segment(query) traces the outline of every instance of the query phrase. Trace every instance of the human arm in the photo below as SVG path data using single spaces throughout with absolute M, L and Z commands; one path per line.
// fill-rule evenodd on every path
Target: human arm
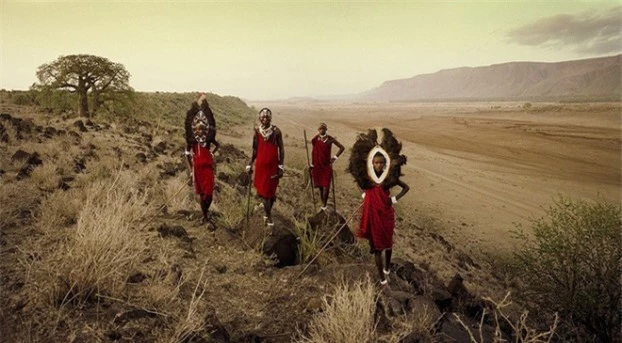
M 332 141 L 332 143 L 336 145 L 338 148 L 339 149 L 335 156 L 334 155 L 331 159 L 331 163 L 332 163 L 338 159 L 345 149 L 345 147 L 333 137 L 331 137 Z
M 397 201 L 403 197 L 410 189 L 410 188 L 407 184 L 400 180 L 398 180 L 397 183 L 397 185 L 401 187 L 401 191 L 395 196 L 391 197 L 392 203 L 397 203 Z
M 215 154 L 218 150 L 220 147 L 220 146 L 219 142 L 214 139 L 212 142 L 214 145 L 214 150 L 213 148 L 212 154 Z
M 275 137 L 279 152 L 278 171 L 278 176 L 282 178 L 284 171 L 284 155 L 285 157 L 284 146 L 281 130 L 279 128 L 275 128 L 274 134 L 276 135 Z

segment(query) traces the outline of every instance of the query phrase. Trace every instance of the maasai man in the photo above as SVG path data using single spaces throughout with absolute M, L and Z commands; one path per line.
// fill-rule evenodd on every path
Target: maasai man
M 264 223 L 269 226 L 274 226 L 271 214 L 272 208 L 276 199 L 276 191 L 279 183 L 279 179 L 283 176 L 284 170 L 284 150 L 282 134 L 279 128 L 271 124 L 272 115 L 271 110 L 267 108 L 262 108 L 259 113 L 259 118 L 260 124 L 255 130 L 252 145 L 252 155 L 249 163 L 246 167 L 246 171 L 251 175 L 253 171 L 253 162 L 255 167 L 254 184 L 258 195 L 262 200 L 265 212 Z
M 203 94 L 197 102 L 193 103 L 191 109 L 187 112 L 186 121 L 186 149 L 185 153 L 189 165 L 190 173 L 195 192 L 199 197 L 204 222 L 210 224 L 211 217 L 209 213 L 209 207 L 211 206 L 215 181 L 214 176 L 214 165 L 213 154 L 219 149 L 219 144 L 215 138 L 215 123 L 213 115 Z M 211 144 L 215 145 L 212 152 L 211 149 Z
M 409 191 L 409 186 L 398 178 L 401 176 L 401 165 L 406 164 L 406 157 L 399 154 L 402 146 L 395 138 L 390 130 L 383 129 L 384 136 L 380 145 L 376 142 L 377 136 L 375 129 L 367 135 L 360 134 L 353 147 L 350 161 L 349 170 L 355 178 L 360 188 L 364 190 L 363 211 L 357 236 L 369 240 L 370 250 L 374 258 L 380 278 L 380 285 L 387 285 L 392 253 L 393 237 L 395 222 L 395 214 L 393 205 Z M 401 186 L 401 191 L 395 196 L 390 196 L 390 189 L 395 186 Z M 383 250 L 385 254 L 384 265 L 382 257 Z
M 320 123 L 318 130 L 318 134 L 311 140 L 312 146 L 312 156 L 311 173 L 313 184 L 316 188 L 319 188 L 322 205 L 321 210 L 325 211 L 327 208 L 327 203 L 329 195 L 330 186 L 333 175 L 332 165 L 339 157 L 346 148 L 333 137 L 327 134 L 327 123 Z M 333 144 L 337 146 L 339 150 L 335 155 L 331 157 L 331 150 Z

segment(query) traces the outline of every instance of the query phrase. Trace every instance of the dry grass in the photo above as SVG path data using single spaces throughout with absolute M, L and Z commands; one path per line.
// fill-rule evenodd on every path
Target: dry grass
M 331 342 L 354 343 L 375 342 L 375 324 L 374 314 L 378 295 L 370 278 L 350 285 L 344 280 L 337 285 L 332 295 L 327 295 L 322 298 L 324 311 L 316 315 L 311 321 L 307 334 L 300 337 L 296 342 L 315 343 Z
M 46 259 L 40 262 L 39 267 L 49 270 L 60 279 L 52 291 L 51 299 L 59 301 L 61 306 L 74 301 L 83 302 L 98 294 L 114 297 L 121 295 L 130 272 L 140 263 L 145 247 L 145 233 L 137 229 L 149 209 L 146 203 L 145 193 L 136 188 L 133 176 L 128 172 L 119 172 L 114 180 L 106 180 L 93 183 L 86 191 L 86 197 L 77 221 L 76 229 L 68 236 L 67 240 Z
M 190 300 L 188 304 L 187 311 L 177 318 L 176 323 L 172 336 L 169 341 L 171 343 L 191 341 L 197 334 L 204 329 L 206 318 L 204 305 L 202 307 L 203 298 L 207 284 L 207 279 L 203 279 L 205 268 L 204 266 L 198 279 Z
M 36 227 L 42 232 L 48 234 L 54 234 L 60 229 L 76 223 L 81 210 L 85 195 L 82 190 L 73 188 L 67 191 L 60 190 L 53 193 L 48 196 L 41 202 L 36 220 Z
M 214 200 L 212 206 L 213 210 L 220 213 L 220 221 L 226 226 L 231 229 L 235 228 L 246 218 L 247 204 L 247 199 L 240 194 L 237 190 L 227 184 L 221 182 L 217 182 L 220 187 L 220 191 L 215 194 Z
M 20 223 L 22 219 L 30 217 L 35 212 L 39 199 L 37 190 L 29 184 L 17 183 L 8 183 L 0 185 L 0 230 L 4 230 L 12 226 Z
M 53 191 L 58 188 L 62 176 L 58 174 L 56 165 L 52 163 L 44 163 L 41 165 L 36 167 L 32 172 L 30 176 L 31 180 L 31 183 L 38 187 L 41 191 L 49 192 Z

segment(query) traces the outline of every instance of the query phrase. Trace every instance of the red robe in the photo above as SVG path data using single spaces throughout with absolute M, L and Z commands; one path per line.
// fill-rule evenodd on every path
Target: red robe
M 313 168 L 311 173 L 313 180 L 314 187 L 319 187 L 326 188 L 330 187 L 332 176 L 332 167 L 330 161 L 331 159 L 332 137 L 329 135 L 324 143 L 317 134 L 311 141 L 313 147 L 312 154 L 312 162 Z
M 276 134 L 274 131 L 269 138 L 265 141 L 262 135 L 256 132 L 255 137 L 257 145 L 257 153 L 255 163 L 254 184 L 258 195 L 263 198 L 275 198 L 277 189 L 279 182 L 278 172 L 279 154 L 279 149 L 276 140 Z
M 196 194 L 200 195 L 203 200 L 206 200 L 207 198 L 212 196 L 215 182 L 214 177 L 214 163 L 212 154 L 208 146 L 204 147 L 197 143 L 192 145 L 193 155 L 193 181 Z
M 370 189 L 365 190 L 365 195 L 363 207 L 363 212 L 357 236 L 363 238 L 369 239 L 373 250 L 380 251 L 392 248 L 395 222 L 395 214 L 390 197 L 390 191 L 378 185 Z

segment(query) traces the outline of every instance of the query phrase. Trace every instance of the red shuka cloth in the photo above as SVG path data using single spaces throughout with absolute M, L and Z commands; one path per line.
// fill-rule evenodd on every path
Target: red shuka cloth
M 378 185 L 370 189 L 365 190 L 365 195 L 363 207 L 363 212 L 357 236 L 363 238 L 369 239 L 374 250 L 383 250 L 392 248 L 394 228 L 395 224 L 395 215 L 390 196 L 390 191 Z
M 214 187 L 214 163 L 212 154 L 208 147 L 203 147 L 199 144 L 193 144 L 192 148 L 193 150 L 193 181 L 196 194 L 200 195 L 203 200 L 212 196 Z
M 332 141 L 331 136 L 327 137 L 326 142 L 323 142 L 317 134 L 311 141 L 313 147 L 312 154 L 312 162 L 313 168 L 311 173 L 314 186 L 319 187 L 326 188 L 330 187 L 332 177 L 331 156 Z
M 275 132 L 266 141 L 260 134 L 256 133 L 257 147 L 257 154 L 255 164 L 254 184 L 258 195 L 263 198 L 267 198 L 271 199 L 275 197 L 277 188 L 279 183 L 278 170 L 279 155 L 278 146 L 274 138 Z

